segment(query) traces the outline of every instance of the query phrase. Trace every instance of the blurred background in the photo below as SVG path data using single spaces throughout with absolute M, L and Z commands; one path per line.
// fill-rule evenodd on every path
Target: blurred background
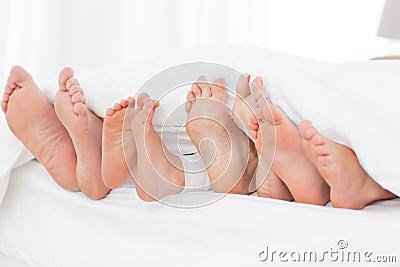
M 18 64 L 24 66 L 38 79 L 56 78 L 61 66 L 73 66 L 77 71 L 100 65 L 109 65 L 124 64 L 148 58 L 159 57 L 176 49 L 229 44 L 241 44 L 258 46 L 283 52 L 310 57 L 320 60 L 339 62 L 359 60 L 366 60 L 372 57 L 394 54 L 400 54 L 400 41 L 394 39 L 379 37 L 377 33 L 385 3 L 383 0 L 185 0 L 0 0 L 0 82 L 5 81 L 11 66 Z

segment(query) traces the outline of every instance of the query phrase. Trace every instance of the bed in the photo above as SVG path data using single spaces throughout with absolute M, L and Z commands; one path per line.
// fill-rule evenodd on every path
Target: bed
M 16 266 L 22 262 L 31 267 L 64 266 L 241 266 L 286 265 L 307 266 L 318 263 L 324 266 L 343 266 L 355 264 L 375 266 L 396 266 L 400 260 L 399 247 L 400 199 L 373 203 L 360 211 L 334 209 L 329 205 L 322 207 L 250 196 L 232 195 L 222 196 L 211 191 L 199 192 L 189 192 L 168 197 L 167 202 L 175 205 L 142 202 L 137 196 L 133 185 L 126 185 L 113 191 L 102 201 L 92 201 L 80 193 L 71 193 L 60 188 L 51 178 L 42 166 L 18 145 L 14 156 L 24 159 L 0 174 L 1 189 L 4 194 L 0 209 L 0 251 L 10 258 L 0 257 L 0 266 L 10 266 L 13 257 L 17 259 Z M 87 97 L 92 109 L 100 115 L 109 104 L 127 95 L 120 87 L 139 87 L 143 81 L 133 80 L 132 76 L 123 75 L 118 78 L 110 73 L 121 73 L 113 67 L 94 71 L 80 76 L 84 88 L 88 88 Z M 7 146 L 9 136 L 0 130 L 0 155 L 2 159 L 12 158 Z M 89 90 L 98 91 L 112 90 L 113 94 L 96 101 L 90 100 L 95 96 Z M 221 196 L 220 200 L 198 208 L 179 208 L 173 207 L 193 203 L 206 203 L 214 199 Z M 158 70 L 183 60 L 174 55 L 174 62 L 170 59 L 157 65 Z M 289 56 L 273 53 L 268 57 L 272 62 L 274 58 L 285 59 Z M 51 99 L 53 86 L 45 84 L 43 88 Z M 290 58 L 290 62 L 302 62 L 309 65 L 310 60 Z M 206 54 L 197 51 L 198 57 L 208 61 Z M 104 74 L 101 82 L 90 77 L 99 77 L 99 72 Z M 214 53 L 214 61 L 220 54 Z M 0 162 L 0 167 L 5 167 L 4 162 Z M 188 57 L 184 60 L 194 60 Z
M 263 255 L 259 255 L 268 246 L 270 250 L 283 251 L 315 251 L 321 256 L 324 251 L 342 251 L 339 246 L 349 245 L 343 251 L 372 252 L 374 256 L 395 256 L 400 260 L 398 242 L 400 235 L 398 228 L 400 221 L 400 200 L 377 202 L 360 211 L 354 211 L 294 203 L 248 196 L 228 195 L 215 204 L 196 209 L 178 209 L 158 203 L 145 203 L 139 200 L 132 185 L 112 191 L 103 201 L 92 201 L 84 197 L 82 193 L 69 193 L 59 188 L 38 162 L 32 161 L 13 171 L 8 190 L 0 210 L 0 251 L 22 261 L 33 267 L 62 266 L 257 266 L 271 264 L 270 259 L 262 263 Z M 216 193 L 208 192 L 192 192 L 172 197 L 175 203 L 194 201 L 198 198 L 206 199 Z M 309 262 L 300 263 L 295 266 L 309 266 Z M 275 258 L 273 263 L 280 263 Z M 328 259 L 323 264 L 330 263 Z M 347 263 L 342 261 L 340 266 Z

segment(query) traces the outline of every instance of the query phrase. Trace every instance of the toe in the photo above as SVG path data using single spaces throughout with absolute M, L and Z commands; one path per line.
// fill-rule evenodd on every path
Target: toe
M 74 73 L 72 69 L 67 67 L 63 69 L 62 70 L 59 75 L 58 81 L 59 85 L 59 90 L 62 91 L 67 91 L 67 89 L 66 84 L 68 80 L 72 77 Z
M 214 98 L 219 100 L 225 103 L 226 101 L 227 94 L 225 86 L 225 80 L 222 78 L 216 78 L 218 79 L 214 80 L 212 85 L 211 86 L 211 93 Z
M 83 90 L 82 89 L 79 85 L 80 84 L 73 84 L 69 87 L 67 84 L 67 89 L 69 90 L 69 94 L 72 96 L 74 94 L 79 92 L 83 94 Z
M 83 94 L 79 92 L 78 92 L 74 94 L 73 93 L 71 100 L 73 101 L 71 102 L 75 104 L 80 102 L 85 104 L 86 102 L 86 100 Z
M 257 75 L 253 82 L 254 84 L 258 89 L 259 90 L 263 92 L 264 92 L 264 87 L 262 77 L 258 76 Z
M 187 101 L 195 103 L 194 102 L 196 101 L 196 97 L 193 91 L 189 91 L 187 94 Z
M 87 116 L 88 112 L 86 105 L 81 102 L 77 102 L 79 103 L 74 104 L 74 113 L 80 117 L 84 117 Z
M 71 77 L 71 78 L 67 80 L 66 85 L 67 90 L 71 91 L 73 88 L 71 87 L 75 87 L 77 90 L 79 87 L 79 83 L 77 79 L 73 77 Z
M 252 130 L 258 130 L 259 126 L 257 118 L 254 115 L 250 118 L 249 127 Z
M 262 78 L 258 76 L 253 80 L 253 81 L 251 84 L 252 91 L 252 95 L 253 95 L 257 103 L 258 102 L 261 100 L 264 101 L 266 100 L 265 93 L 263 87 Z
M 149 99 L 145 99 L 144 101 L 143 110 L 144 114 L 147 114 L 152 110 L 155 103 L 154 100 Z
M 314 150 L 317 155 L 320 156 L 324 156 L 328 154 L 324 145 L 320 145 L 316 146 Z
M 192 103 L 188 101 L 186 101 L 185 105 L 185 109 L 186 113 L 190 113 L 190 112 L 192 108 Z
M 121 108 L 126 108 L 127 107 L 129 103 L 128 100 L 121 100 L 119 104 L 120 104 Z
M 12 89 L 13 90 L 17 88 L 17 85 L 11 81 L 11 77 L 9 77 L 7 81 L 7 82 L 6 86 Z
M 299 131 L 302 137 L 307 140 L 311 140 L 311 139 L 316 133 L 315 129 L 312 126 L 312 125 L 311 121 L 307 120 L 303 120 L 300 124 L 299 127 Z
M 149 101 L 150 100 L 150 96 L 146 93 L 141 93 L 138 98 L 137 103 L 137 107 L 139 110 L 143 109 L 144 103 L 145 102 Z
M 129 108 L 133 108 L 134 110 L 136 102 L 135 98 L 131 97 L 130 97 L 126 100 L 128 100 L 128 104 Z
M 312 138 L 311 140 L 314 146 L 320 146 L 324 144 L 322 137 L 318 134 L 315 134 Z
M 304 133 L 304 138 L 308 141 L 312 139 L 316 134 L 317 133 L 315 129 L 316 128 L 311 127 L 307 129 Z
M 9 101 L 10 95 L 6 93 L 3 93 L 3 101 L 8 102 Z
M 159 102 L 157 102 L 153 100 L 149 100 L 144 104 L 143 111 L 143 112 L 146 117 L 146 129 L 148 130 L 152 127 L 152 123 L 155 109 L 159 106 Z
M 280 125 L 283 121 L 284 118 L 282 113 L 272 104 L 268 103 L 264 100 L 263 102 L 259 101 L 258 103 L 259 107 L 254 110 L 256 118 L 261 122 L 268 122 L 269 124 L 276 125 Z
M 1 108 L 5 114 L 6 110 L 7 112 L 7 103 L 4 101 L 2 101 L 1 104 Z
M 205 77 L 206 76 L 200 76 L 198 79 L 198 87 L 200 87 L 201 95 L 203 97 L 207 97 L 208 99 L 212 95 L 210 86 Z
M 191 110 L 193 104 L 194 104 L 196 100 L 195 93 L 194 95 L 193 91 L 189 91 L 187 94 L 187 100 L 185 104 L 185 109 L 188 114 Z
M 9 95 L 11 95 L 13 92 L 15 90 L 7 85 L 5 87 L 5 93 Z
M 14 66 L 11 70 L 10 72 L 10 76 L 7 81 L 8 86 L 14 89 L 16 86 L 20 86 L 21 88 L 20 84 L 21 82 L 32 79 L 31 75 L 24 69 L 22 67 L 18 66 Z
M 113 116 L 115 114 L 115 110 L 112 108 L 108 108 L 106 112 L 106 115 L 109 116 Z
M 113 105 L 113 109 L 116 111 L 120 111 L 122 108 L 121 104 L 117 103 Z
M 196 82 L 192 84 L 191 89 L 196 98 L 197 98 L 201 97 L 202 93 L 201 89 L 199 85 L 200 84 Z
M 250 88 L 249 84 L 250 74 L 242 74 L 238 80 L 236 87 L 236 92 L 243 98 L 245 98 L 250 95 Z

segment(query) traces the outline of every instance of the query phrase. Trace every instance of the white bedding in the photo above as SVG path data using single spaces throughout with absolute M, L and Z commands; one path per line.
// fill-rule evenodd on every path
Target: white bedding
M 85 91 L 88 105 L 98 116 L 103 116 L 106 109 L 114 103 L 131 95 L 136 95 L 139 89 L 150 91 L 153 97 L 159 97 L 179 80 L 178 84 L 182 82 L 194 80 L 203 73 L 210 80 L 222 75 L 227 81 L 228 86 L 234 90 L 237 76 L 233 75 L 226 77 L 222 68 L 200 68 L 201 71 L 175 71 L 175 80 L 158 74 L 157 79 L 147 80 L 152 76 L 168 67 L 187 62 L 200 61 L 207 61 L 226 65 L 239 71 L 263 76 L 268 94 L 273 103 L 281 107 L 294 122 L 299 123 L 303 118 L 312 120 L 316 128 L 329 137 L 352 148 L 356 153 L 362 166 L 380 185 L 400 196 L 400 158 L 397 153 L 400 149 L 400 120 L 400 106 L 397 101 L 400 97 L 400 61 L 376 61 L 336 64 L 319 62 L 309 59 L 280 54 L 263 49 L 240 47 L 221 48 L 193 50 L 173 54 L 162 59 L 152 60 L 132 64 L 128 66 L 110 67 L 95 69 L 77 75 Z M 4 121 L 2 121 L 0 133 L 5 136 L 0 139 L 0 146 L 3 151 L 0 155 L 0 195 L 0 202 L 5 190 L 10 170 L 19 164 L 23 164 L 28 158 L 21 159 L 20 155 L 26 155 L 21 146 L 9 133 Z M 169 114 L 176 105 L 184 103 L 186 92 L 182 93 L 163 100 L 155 116 L 155 124 L 163 123 L 163 114 Z M 56 78 L 54 82 L 40 84 L 49 98 L 53 99 L 57 89 Z M 185 113 L 181 104 L 182 112 L 176 112 L 181 115 L 173 120 L 174 126 L 184 126 Z M 194 147 L 186 141 L 188 152 L 193 152 Z M 183 140 L 188 140 L 187 135 L 183 135 Z
M 260 265 L 258 254 L 268 244 L 275 249 L 324 251 L 337 248 L 337 242 L 342 239 L 348 241 L 350 250 L 373 251 L 375 255 L 396 255 L 398 248 L 400 215 L 399 210 L 400 202 L 396 200 L 374 204 L 361 211 L 350 211 L 290 203 L 245 196 L 228 196 L 213 205 L 198 209 L 174 209 L 158 203 L 142 203 L 137 197 L 132 187 L 126 186 L 113 192 L 105 199 L 97 202 L 89 200 L 79 193 L 69 193 L 58 187 L 44 170 L 9 132 L 3 118 L 0 118 L 0 202 L 6 196 L 0 208 L 0 251 L 23 260 L 32 266 L 188 266 L 200 266 L 211 263 L 215 266 L 245 266 Z M 85 91 L 89 107 L 101 116 L 108 106 L 130 95 L 134 95 L 147 78 L 166 67 L 180 63 L 194 61 L 208 61 L 226 64 L 241 71 L 263 76 L 268 86 L 268 93 L 273 102 L 281 107 L 296 124 L 304 117 L 313 120 L 318 129 L 328 136 L 353 148 L 358 155 L 363 166 L 380 184 L 400 195 L 399 120 L 400 62 L 372 62 L 352 63 L 337 65 L 250 48 L 219 49 L 191 51 L 174 55 L 165 59 L 129 66 L 100 68 L 77 75 Z M 170 201 L 181 203 L 195 203 L 216 196 L 209 192 L 194 192 L 172 197 Z M 50 99 L 55 95 L 56 82 L 41 84 Z M 158 96 L 164 88 L 152 88 L 153 95 Z M 191 73 L 186 79 L 195 79 L 200 73 Z M 163 104 L 158 112 L 162 114 L 169 106 Z M 217 73 L 205 73 L 208 79 L 214 78 Z M 231 79 L 227 83 L 232 87 L 235 81 Z M 173 121 L 179 125 L 184 121 Z
M 33 161 L 13 171 L 8 191 L 0 210 L 0 251 L 24 261 L 31 267 L 53 267 L 166 266 L 270 266 L 271 262 L 259 262 L 258 254 L 268 245 L 270 250 L 303 251 L 314 251 L 321 256 L 324 251 L 341 251 L 338 247 L 339 240 L 348 241 L 348 248 L 342 251 L 373 251 L 373 257 L 380 255 L 395 255 L 400 260 L 399 248 L 400 200 L 395 200 L 375 203 L 360 211 L 354 211 L 314 206 L 246 196 L 231 195 L 212 205 L 196 209 L 177 209 L 158 203 L 145 203 L 139 200 L 133 187 L 127 186 L 114 191 L 102 201 L 91 201 L 79 193 L 70 193 L 61 189 L 52 180 L 41 165 Z M 199 198 L 209 198 L 214 192 L 193 192 L 172 197 L 176 203 L 195 201 Z M 368 266 L 396 266 L 393 264 L 368 264 Z M 344 266 L 343 262 L 335 262 L 331 266 Z M 310 263 L 301 263 L 294 266 L 310 266 Z M 323 266 L 329 266 L 329 261 L 325 261 Z

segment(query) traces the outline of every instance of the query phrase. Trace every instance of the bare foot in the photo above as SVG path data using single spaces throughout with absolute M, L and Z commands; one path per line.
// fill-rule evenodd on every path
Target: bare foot
M 189 91 L 186 104 L 187 118 L 187 123 L 186 127 L 188 134 L 200 153 L 203 161 L 207 167 L 208 176 L 209 176 L 213 190 L 217 192 L 243 194 L 250 194 L 250 183 L 254 174 L 258 160 L 254 145 L 250 142 L 248 138 L 235 124 L 228 114 L 226 107 L 226 101 L 227 93 L 224 87 L 224 79 L 216 79 L 211 87 L 206 81 L 204 76 L 200 76 L 199 83 L 192 84 L 192 91 Z
M 291 193 L 286 185 L 277 175 L 272 169 L 270 171 L 266 171 L 259 167 L 262 162 L 259 162 L 259 165 L 257 169 L 256 176 L 256 180 L 259 185 L 257 188 L 257 195 L 260 197 L 276 199 L 288 201 L 293 201 L 293 197 Z
M 322 176 L 331 188 L 330 198 L 333 206 L 338 208 L 361 209 L 373 201 L 396 198 L 395 195 L 384 189 L 371 178 L 365 171 L 360 164 L 354 152 L 349 148 L 343 145 L 334 142 L 324 136 L 320 135 L 313 127 L 310 121 L 303 121 L 300 125 L 300 130 L 303 137 L 304 148 L 312 161 L 319 171 Z
M 240 77 L 237 83 L 236 90 L 238 96 L 235 101 L 233 108 L 232 117 L 237 126 L 254 142 L 257 151 L 261 153 L 261 138 L 257 139 L 258 123 L 253 123 L 256 119 L 253 111 L 257 106 L 257 102 L 255 97 L 251 95 L 251 91 L 249 85 L 250 75 L 246 74 Z M 256 173 L 256 181 L 257 195 L 261 197 L 271 198 L 283 200 L 292 201 L 293 197 L 286 185 L 274 172 L 271 168 L 270 161 L 265 159 L 265 156 L 259 156 L 259 161 Z M 255 80 L 259 85 L 261 79 L 260 77 L 256 77 Z M 256 90 L 256 86 L 253 82 L 253 91 Z
M 164 146 L 160 137 L 153 128 L 152 121 L 155 109 L 159 106 L 159 103 L 151 99 L 148 94 L 142 93 L 138 98 L 136 115 L 133 117 L 131 127 L 137 150 L 137 168 L 135 175 L 136 190 L 140 198 L 146 201 L 152 201 L 159 200 L 169 195 L 178 193 L 182 191 L 185 185 L 185 178 L 181 159 L 177 156 L 169 152 Z
M 59 78 L 59 90 L 56 95 L 55 100 L 55 110 L 58 117 L 68 132 L 71 138 L 75 148 L 77 156 L 76 176 L 79 187 L 84 194 L 93 199 L 101 199 L 109 192 L 109 188 L 105 186 L 101 178 L 101 146 L 102 120 L 92 113 L 86 106 L 83 91 L 77 80 L 73 78 L 73 70 L 66 68 L 61 71 Z
M 76 154 L 71 140 L 66 130 L 57 117 L 53 108 L 45 96 L 36 85 L 29 73 L 19 66 L 12 67 L 10 76 L 8 79 L 1 105 L 2 109 L 5 113 L 8 124 L 14 134 L 36 158 L 40 162 L 43 164 L 49 173 L 59 185 L 68 190 L 73 191 L 79 191 L 75 174 L 76 166 Z
M 257 139 L 256 144 L 263 144 L 257 149 L 261 150 L 261 157 L 266 157 L 267 161 L 271 159 L 271 154 L 276 146 L 275 156 L 272 166 L 273 171 L 282 179 L 287 186 L 297 202 L 321 205 L 325 205 L 329 200 L 329 187 L 322 178 L 316 168 L 308 158 L 302 146 L 302 140 L 296 126 L 283 114 L 273 105 L 265 101 L 265 96 L 263 88 L 262 80 L 260 79 L 254 81 L 260 90 L 254 90 L 253 95 L 256 99 L 258 108 L 255 109 L 256 119 L 250 123 L 254 125 L 258 125 L 258 127 L 250 126 L 254 129 L 253 138 Z M 275 140 L 272 138 L 275 134 Z
M 113 189 L 117 188 L 130 181 L 133 181 L 130 175 L 126 161 L 133 162 L 137 162 L 136 147 L 129 123 L 124 124 L 124 121 L 131 121 L 134 114 L 131 112 L 127 112 L 129 105 L 133 111 L 137 111 L 135 108 L 135 99 L 130 97 L 126 100 L 123 100 L 118 103 L 114 104 L 113 108 L 107 110 L 103 125 L 102 144 L 102 175 L 103 181 L 107 187 Z M 127 114 L 131 118 L 124 118 Z

